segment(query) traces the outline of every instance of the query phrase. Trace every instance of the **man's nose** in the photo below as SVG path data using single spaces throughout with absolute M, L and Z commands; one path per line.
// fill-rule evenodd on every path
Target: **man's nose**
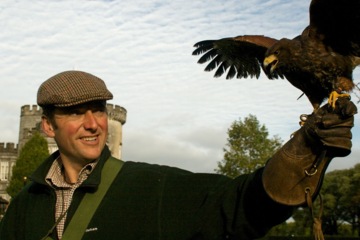
M 90 110 L 89 110 L 85 112 L 84 116 L 84 120 L 83 124 L 85 129 L 96 129 L 98 126 L 96 119 L 92 111 Z

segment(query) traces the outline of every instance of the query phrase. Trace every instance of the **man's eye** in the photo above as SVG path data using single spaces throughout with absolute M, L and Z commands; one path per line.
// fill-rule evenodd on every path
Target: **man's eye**
M 69 115 L 75 116 L 83 114 L 84 113 L 80 110 L 74 110 L 70 112 L 69 111 Z
M 93 114 L 96 116 L 103 116 L 106 112 L 102 110 L 96 110 L 98 111 L 93 111 Z

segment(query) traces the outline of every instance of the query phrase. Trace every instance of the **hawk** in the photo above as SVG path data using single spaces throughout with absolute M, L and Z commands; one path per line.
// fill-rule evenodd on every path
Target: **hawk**
M 353 82 L 353 70 L 360 65 L 360 0 L 312 0 L 309 8 L 310 20 L 308 25 L 301 34 L 292 39 L 283 38 L 279 40 L 262 35 L 246 35 L 216 40 L 207 40 L 196 43 L 193 55 L 202 55 L 197 63 L 204 63 L 210 61 L 204 71 L 216 70 L 214 77 L 219 77 L 227 73 L 226 79 L 230 79 L 234 77 L 241 78 L 254 77 L 259 78 L 262 69 L 269 79 L 285 78 L 294 86 L 302 91 L 307 97 L 316 111 L 327 97 L 334 107 L 337 97 L 351 91 L 356 86 Z

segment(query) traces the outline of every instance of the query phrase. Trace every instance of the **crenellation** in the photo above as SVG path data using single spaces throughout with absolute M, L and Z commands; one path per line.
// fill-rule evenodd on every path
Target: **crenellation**
M 7 143 L 1 142 L 0 145 L 0 152 L 3 153 L 14 153 L 16 154 L 18 150 L 17 147 L 18 146 L 14 143 Z
M 111 104 L 107 104 L 107 108 L 109 119 L 117 121 L 121 123 L 122 125 L 126 123 L 126 118 L 127 110 L 124 108 L 118 105 Z
M 21 107 L 21 116 L 37 116 L 42 114 L 42 110 L 40 106 L 36 105 L 25 105 Z

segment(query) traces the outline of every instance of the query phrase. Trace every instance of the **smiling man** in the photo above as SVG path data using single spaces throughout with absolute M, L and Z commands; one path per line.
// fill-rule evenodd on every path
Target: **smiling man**
M 98 100 L 99 101 L 93 101 L 69 107 L 53 109 L 53 113 L 49 116 L 45 115 L 42 118 L 42 128 L 46 135 L 55 139 L 60 153 L 60 157 L 66 170 L 65 173 L 66 180 L 72 183 L 76 183 L 78 175 L 83 166 L 96 160 L 100 155 L 105 145 L 107 134 L 107 123 L 106 102 Z
M 189 240 L 254 239 L 262 236 L 274 226 L 284 221 L 290 217 L 295 207 L 310 204 L 316 197 L 319 191 L 324 173 L 333 157 L 349 155 L 351 148 L 351 134 L 356 106 L 348 99 L 338 99 L 335 112 L 327 105 L 310 115 L 305 123 L 294 135 L 268 162 L 266 166 L 233 179 L 217 174 L 194 173 L 176 168 L 137 162 L 124 162 L 112 157 L 106 143 L 108 132 L 108 117 L 105 102 L 113 97 L 103 81 L 94 75 L 79 71 L 66 71 L 49 78 L 39 87 L 37 102 L 43 108 L 42 129 L 47 136 L 55 139 L 59 150 L 53 153 L 31 176 L 31 182 L 12 200 L 0 225 L 0 240 L 76 239 L 169 240 Z

